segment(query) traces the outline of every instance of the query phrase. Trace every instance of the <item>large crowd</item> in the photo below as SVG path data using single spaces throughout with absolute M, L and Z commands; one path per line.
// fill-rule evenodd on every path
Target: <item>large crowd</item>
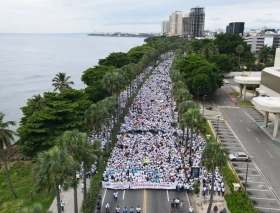
M 206 142 L 204 138 L 199 135 L 192 134 L 185 128 L 185 135 L 189 134 L 189 142 L 182 141 L 182 132 L 177 125 L 173 125 L 178 115 L 174 111 L 174 106 L 172 105 L 171 82 L 169 72 L 172 59 L 169 59 L 162 62 L 153 70 L 152 74 L 145 82 L 142 86 L 129 109 L 129 113 L 125 117 L 119 134 L 117 137 L 117 142 L 108 161 L 106 169 L 103 174 L 103 181 L 108 182 L 148 183 L 175 183 L 178 191 L 184 191 L 191 192 L 195 189 L 193 188 L 194 178 L 191 174 L 191 168 L 189 160 L 190 154 L 190 143 L 192 143 L 191 162 L 193 166 L 200 166 L 203 151 Z M 212 174 L 208 172 L 204 168 L 203 181 L 203 189 L 206 193 L 211 187 L 211 180 Z M 224 186 L 223 179 L 217 167 L 215 174 L 215 188 L 218 193 L 218 189 L 222 193 Z M 121 95 L 121 105 L 123 109 L 127 101 L 127 93 L 125 90 Z M 105 132 L 101 136 L 103 148 L 106 143 Z M 136 87 L 136 80 L 132 86 Z M 142 75 L 141 80 L 145 77 Z

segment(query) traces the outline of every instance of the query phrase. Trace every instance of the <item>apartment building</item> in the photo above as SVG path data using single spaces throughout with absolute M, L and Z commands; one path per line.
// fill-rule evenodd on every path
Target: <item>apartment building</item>
M 251 45 L 251 52 L 256 53 L 258 53 L 263 46 L 266 45 L 270 47 L 273 45 L 277 46 L 275 47 L 280 47 L 280 35 L 278 34 L 261 34 L 263 35 L 258 35 L 245 37 L 245 42 L 247 42 L 247 44 Z

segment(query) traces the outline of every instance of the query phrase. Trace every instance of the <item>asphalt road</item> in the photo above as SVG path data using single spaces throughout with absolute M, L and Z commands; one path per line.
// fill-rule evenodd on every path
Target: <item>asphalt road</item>
M 110 204 L 110 213 L 114 213 L 117 206 L 121 207 L 121 212 L 124 207 L 127 207 L 128 211 L 132 206 L 135 210 L 138 205 L 139 205 L 141 209 L 141 213 L 161 213 L 165 212 L 168 213 L 170 208 L 170 204 L 172 200 L 177 198 L 181 201 L 182 199 L 184 203 L 184 212 L 188 212 L 189 205 L 188 204 L 188 198 L 185 192 L 178 192 L 174 190 L 117 190 L 118 194 L 118 199 L 116 203 L 113 198 L 113 194 L 116 190 L 109 190 L 103 189 L 102 196 L 102 209 L 101 213 L 105 213 L 105 206 L 107 202 Z M 179 206 L 177 211 L 175 212 L 179 212 Z
M 222 113 L 230 126 L 234 132 L 240 140 L 248 152 L 253 158 L 253 160 L 259 168 L 271 186 L 280 198 L 280 186 L 279 182 L 280 170 L 280 149 L 256 124 L 250 117 L 244 108 L 239 108 L 233 103 L 231 101 L 225 92 L 230 92 L 231 88 L 227 86 L 217 90 L 217 91 L 212 100 L 212 104 L 216 105 Z

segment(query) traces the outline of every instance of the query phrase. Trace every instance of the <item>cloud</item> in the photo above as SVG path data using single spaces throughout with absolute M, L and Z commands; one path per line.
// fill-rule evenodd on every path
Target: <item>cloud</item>
M 280 6 L 280 0 L 215 0 L 211 1 L 207 0 L 197 0 L 194 5 L 193 1 L 189 0 L 104 0 L 97 1 L 95 0 L 7 0 L 9 1 L 2 0 L 0 3 L 0 32 L 9 32 L 30 33 L 34 32 L 43 33 L 86 32 L 100 31 L 148 32 L 160 32 L 161 26 L 161 20 L 166 20 L 173 11 L 183 11 L 184 14 L 189 13 L 191 7 L 200 6 L 205 7 L 206 14 L 205 29 L 210 29 L 225 28 L 229 22 L 238 21 L 245 21 L 245 28 L 261 28 L 264 24 L 271 27 L 277 28 L 279 21 L 278 15 Z

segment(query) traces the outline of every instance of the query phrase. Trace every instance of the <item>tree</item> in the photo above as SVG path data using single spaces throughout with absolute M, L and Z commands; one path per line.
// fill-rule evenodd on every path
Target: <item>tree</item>
M 2 154 L 3 160 L 5 167 L 7 179 L 12 193 L 15 198 L 17 197 L 17 196 L 14 190 L 13 186 L 11 182 L 9 173 L 8 164 L 6 156 L 6 148 L 9 148 L 14 141 L 15 132 L 9 129 L 9 127 L 10 125 L 15 126 L 15 122 L 14 121 L 10 121 L 4 122 L 5 113 L 0 112 L 0 153 Z
M 41 192 L 45 190 L 49 191 L 53 189 L 56 191 L 57 209 L 57 213 L 61 213 L 59 185 L 63 187 L 66 191 L 70 185 L 72 185 L 73 170 L 79 168 L 79 164 L 76 163 L 71 155 L 65 149 L 55 146 L 48 151 L 40 152 L 38 155 L 38 160 L 34 167 L 35 188 L 37 192 Z
M 209 62 L 214 63 L 218 66 L 217 67 L 221 73 L 227 73 L 234 70 L 233 69 L 233 68 L 235 65 L 230 55 L 224 54 L 215 54 L 217 55 L 213 55 L 209 58 Z
M 127 53 L 119 52 L 114 52 L 109 55 L 109 56 L 104 59 L 100 59 L 99 61 L 99 65 L 109 66 L 113 66 L 117 68 L 120 68 L 128 64 L 132 63 L 132 61 L 128 54 Z
M 188 90 L 183 88 L 178 90 L 175 92 L 175 98 L 176 102 L 178 105 L 183 102 L 183 101 L 188 100 L 192 97 L 191 96 L 188 91 Z
M 19 135 L 19 139 L 17 143 L 22 151 L 28 156 L 33 156 L 42 151 L 47 150 L 53 146 L 55 138 L 62 134 L 64 131 L 70 130 L 77 129 L 81 131 L 86 131 L 86 126 L 84 125 L 85 111 L 90 105 L 91 103 L 88 99 L 87 95 L 81 90 L 77 90 L 71 89 L 61 93 L 52 92 L 48 92 L 44 93 L 45 107 L 40 111 L 36 111 L 31 115 L 27 113 L 26 115 L 24 109 L 23 111 L 24 114 L 20 122 L 20 126 L 17 131 Z
M 97 66 L 88 69 L 83 72 L 81 79 L 87 86 L 85 89 L 85 92 L 88 96 L 91 101 L 95 103 L 101 100 L 110 95 L 107 90 L 103 88 L 103 83 L 102 83 L 104 75 L 107 73 L 112 73 L 116 68 L 112 66 L 106 66 L 100 65 L 102 66 Z
M 178 115 L 179 121 L 180 119 L 183 115 L 185 113 L 190 109 L 192 108 L 196 108 L 197 104 L 196 105 L 193 101 L 189 100 L 190 101 L 185 101 L 180 103 L 178 107 L 178 113 L 179 117 Z
M 242 45 L 238 45 L 235 50 L 239 57 L 238 64 L 239 70 L 240 68 L 240 56 L 244 51 L 244 47 Z
M 132 59 L 130 60 L 134 63 L 139 63 L 143 56 L 146 52 L 154 50 L 154 48 L 147 45 L 143 45 L 141 46 L 137 46 L 130 49 L 127 54 L 128 54 L 128 56 Z
M 66 76 L 66 73 L 60 73 L 62 72 L 58 73 L 55 77 L 55 78 L 52 79 L 52 82 L 55 82 L 51 85 L 55 87 L 54 91 L 60 90 L 58 91 L 63 92 L 70 89 L 71 87 L 69 86 L 74 84 L 74 82 L 73 81 L 69 81 L 70 77 L 71 76 Z
M 84 170 L 84 203 L 86 204 L 87 189 L 86 180 L 86 173 L 91 167 L 96 157 L 93 153 L 93 147 L 88 139 L 86 134 L 82 133 L 77 130 L 72 130 L 74 131 L 68 131 L 64 132 L 62 136 L 58 137 L 57 142 L 61 149 L 65 148 L 71 155 L 76 163 L 79 165 L 82 161 L 83 162 Z M 74 189 L 74 213 L 78 213 L 77 189 L 78 182 L 76 178 L 76 170 L 77 169 L 73 168 L 72 175 L 72 186 Z
M 215 177 L 215 171 L 216 167 L 219 167 L 220 169 L 227 164 L 228 157 L 228 153 L 226 149 L 224 149 L 220 143 L 208 142 L 210 143 L 206 143 L 206 145 L 202 155 L 202 164 L 206 167 L 209 172 L 210 170 L 212 174 L 211 189 L 210 199 L 208 208 L 207 213 L 210 213 L 211 211 L 213 200 L 213 193 Z
M 135 67 L 138 65 L 134 64 L 131 64 L 127 65 L 121 68 L 124 70 L 126 77 L 127 75 L 128 81 L 127 81 L 129 84 L 129 96 L 127 97 L 131 97 L 132 87 L 132 82 L 135 77 L 137 73 L 136 72 L 137 68 Z

